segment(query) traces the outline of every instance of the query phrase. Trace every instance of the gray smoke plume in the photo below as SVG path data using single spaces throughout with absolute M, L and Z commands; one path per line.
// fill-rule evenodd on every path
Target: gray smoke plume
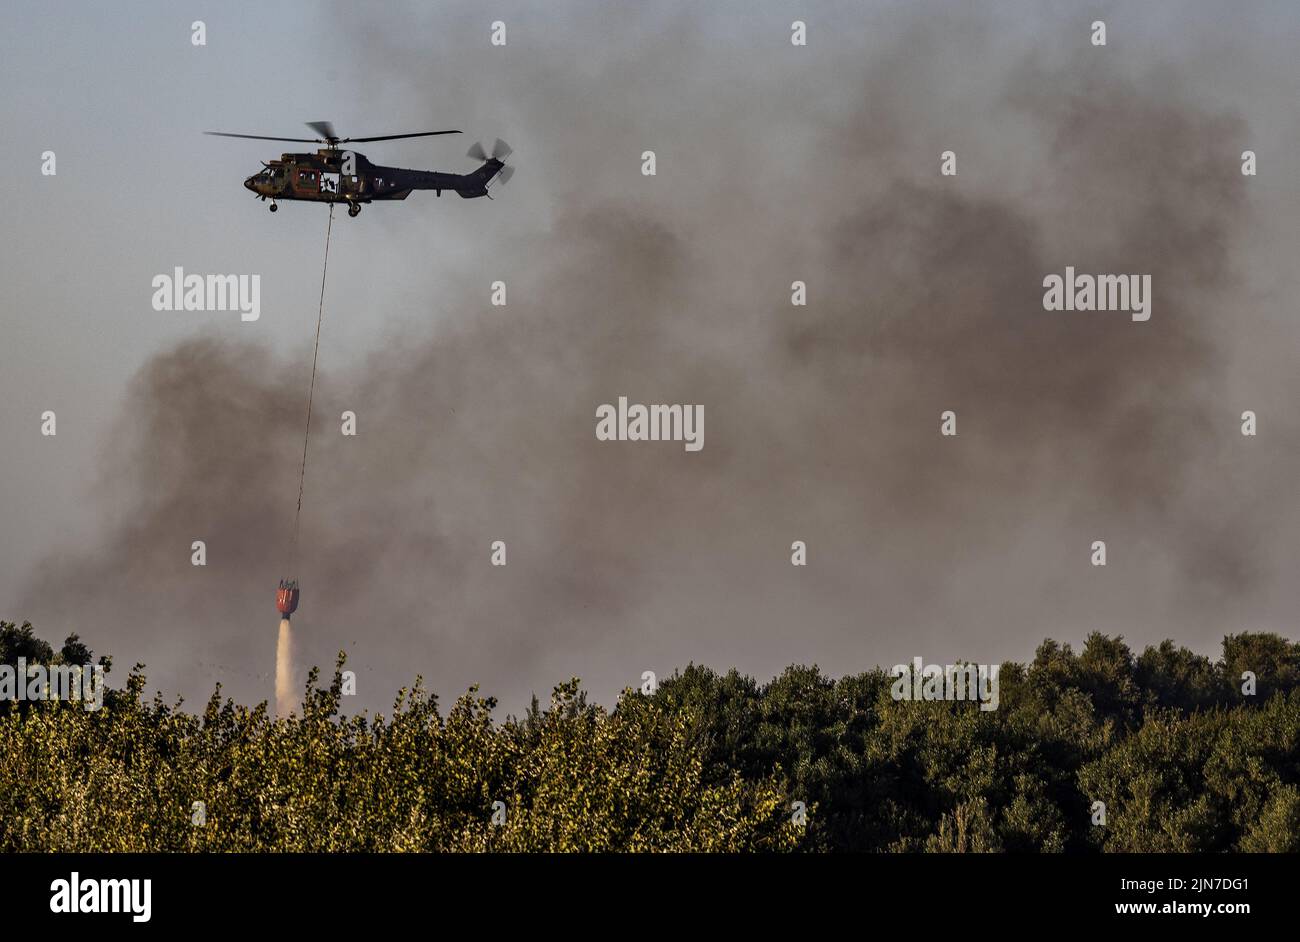
M 1239 435 L 1240 411 L 1273 403 L 1230 396 L 1244 370 L 1223 320 L 1243 324 L 1239 264 L 1252 224 L 1239 165 L 1245 122 L 1185 92 L 1177 68 L 1137 75 L 1083 52 L 1043 64 L 985 28 L 899 27 L 867 55 L 851 43 L 797 57 L 777 22 L 762 60 L 721 56 L 707 40 L 718 23 L 643 14 L 612 47 L 596 47 L 579 63 L 557 37 L 487 74 L 449 39 L 422 59 L 389 30 L 349 34 L 349 57 L 374 85 L 399 96 L 438 86 L 468 114 L 500 114 L 523 170 L 486 210 L 546 195 L 549 217 L 489 247 L 461 235 L 494 261 L 452 283 L 410 266 L 411 293 L 446 316 L 362 359 L 320 373 L 297 573 L 286 572 L 308 366 L 249 343 L 195 338 L 152 360 L 138 376 L 98 504 L 109 519 L 105 545 L 46 561 L 22 611 L 39 624 L 78 622 L 98 648 L 151 663 L 153 683 L 200 696 L 219 678 L 236 694 L 259 696 L 272 641 L 264 635 L 277 578 L 300 578 L 299 662 L 325 665 L 344 647 L 358 673 L 360 706 L 382 706 L 419 672 L 445 697 L 477 682 L 512 708 L 574 674 L 602 697 L 693 660 L 768 676 L 790 662 L 817 662 L 834 675 L 911 658 L 1025 659 L 1045 635 L 1076 641 L 1093 629 L 1202 646 L 1273 609 L 1258 599 L 1296 600 L 1277 564 L 1286 476 L 1270 463 L 1295 436 L 1293 421 L 1274 414 L 1271 446 Z M 1071 264 L 1085 273 L 1150 273 L 1155 290 L 1151 321 L 1133 324 L 1124 313 L 1044 312 L 1042 278 Z M 699 454 L 672 443 L 600 443 L 594 438 L 595 408 L 625 395 L 633 402 L 704 404 L 708 436 Z M 560 17 L 514 31 L 511 42 L 567 35 Z M 485 314 L 485 285 L 507 278 L 511 304 Z M 202 533 L 210 563 L 192 568 L 184 550 Z M 342 409 L 358 413 L 357 438 L 337 434 Z M 958 151 L 958 176 L 939 176 L 939 154 Z M 656 149 L 659 175 L 643 179 L 638 155 Z M 957 412 L 958 437 L 940 437 L 940 412 Z M 1089 566 L 1090 545 L 1107 541 L 1109 567 Z M 793 540 L 807 542 L 809 566 L 789 565 Z M 808 283 L 808 306 L 790 306 L 792 281 Z M 489 565 L 492 541 L 506 541 L 508 566 Z M 757 27 L 727 49 L 759 43 Z M 382 251 L 425 251 L 395 240 Z

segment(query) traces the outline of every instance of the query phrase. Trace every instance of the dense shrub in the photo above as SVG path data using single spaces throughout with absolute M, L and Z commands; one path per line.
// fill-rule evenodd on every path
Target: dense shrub
M 199 716 L 141 694 L 146 683 L 139 665 L 97 712 L 55 702 L 0 705 L 0 850 L 431 851 L 491 850 L 912 851 L 1300 851 L 1300 647 L 1274 635 L 1230 635 L 1217 663 L 1166 642 L 1134 657 L 1121 639 L 1093 634 L 1081 653 L 1047 640 L 1028 665 L 1003 665 L 999 710 L 982 713 L 970 702 L 895 702 L 884 670 L 832 680 L 813 667 L 792 667 L 764 686 L 742 675 L 689 666 L 647 696 L 627 691 L 611 710 L 587 702 L 575 679 L 556 688 L 548 706 L 497 722 L 494 702 L 472 688 L 444 713 L 419 683 L 399 692 L 391 716 L 341 715 L 342 654 L 328 690 L 313 670 L 300 714 L 283 720 L 221 698 L 219 686 Z M 90 664 L 91 652 L 74 637 L 57 653 L 24 627 L 0 623 L 0 659 Z M 1258 673 L 1258 695 L 1242 695 L 1240 674 Z M 1092 823 L 1097 801 L 1106 804 L 1106 825 Z M 796 823 L 792 803 L 804 802 L 806 823 Z

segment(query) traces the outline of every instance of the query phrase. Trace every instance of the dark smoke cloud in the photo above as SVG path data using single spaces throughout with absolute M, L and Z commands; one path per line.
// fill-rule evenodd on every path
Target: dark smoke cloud
M 840 673 L 911 657 L 1025 658 L 1034 642 L 1099 628 L 1142 640 L 1203 641 L 1239 627 L 1231 614 L 1271 575 L 1265 533 L 1282 477 L 1234 465 L 1239 408 L 1223 395 L 1229 355 L 1220 320 L 1234 306 L 1235 261 L 1248 235 L 1238 118 L 1191 102 L 1169 76 L 1122 76 L 1088 58 L 1048 67 L 980 38 L 985 78 L 940 112 L 923 106 L 944 66 L 945 31 L 916 27 L 868 63 L 843 54 L 811 80 L 718 84 L 696 113 L 668 104 L 709 83 L 680 19 L 617 58 L 572 67 L 559 49 L 529 57 L 507 80 L 533 162 L 511 188 L 554 186 L 556 215 L 502 249 L 511 292 L 509 315 L 483 314 L 482 285 L 413 279 L 451 318 L 320 376 L 298 570 L 305 592 L 294 630 L 300 660 L 319 663 L 348 648 L 371 708 L 421 671 L 447 696 L 476 681 L 511 705 L 575 673 L 603 696 L 693 660 L 768 674 L 795 660 Z M 288 559 L 307 370 L 251 344 L 202 337 L 152 359 L 137 378 L 98 503 L 113 519 L 104 545 L 46 562 L 23 610 L 40 623 L 74 625 L 99 646 L 149 661 L 162 688 L 202 696 L 218 678 L 246 696 L 269 696 L 276 621 L 269 602 Z M 1084 272 L 1150 273 L 1155 288 L 1152 321 L 1135 325 L 1122 313 L 1044 313 L 1041 278 L 1070 264 Z M 594 409 L 625 394 L 633 401 L 703 403 L 705 449 L 596 442 Z M 435 73 L 376 35 L 350 50 L 375 82 L 431 88 Z M 595 160 L 585 186 L 573 182 L 572 138 L 597 137 L 626 167 Z M 632 160 L 649 137 L 660 142 L 659 199 L 643 196 Z M 815 91 L 821 102 L 789 112 L 810 146 L 752 145 L 780 133 L 780 107 Z M 489 114 L 493 92 L 454 78 L 450 90 Z M 996 167 L 974 160 L 1005 127 L 1008 150 Z M 1092 539 L 1108 540 L 1112 566 L 1096 571 L 1086 563 Z M 959 150 L 959 178 L 938 176 L 938 152 Z M 206 539 L 210 564 L 191 568 L 184 548 Z M 358 412 L 358 439 L 337 434 L 342 409 Z M 808 541 L 810 567 L 788 565 L 793 539 Z M 939 437 L 942 410 L 958 412 L 958 438 Z M 488 545 L 507 540 L 509 566 L 490 567 Z M 793 279 L 809 283 L 809 306 L 789 306 Z M 663 81 L 640 126 L 631 106 Z M 676 156 L 690 140 L 704 157 Z

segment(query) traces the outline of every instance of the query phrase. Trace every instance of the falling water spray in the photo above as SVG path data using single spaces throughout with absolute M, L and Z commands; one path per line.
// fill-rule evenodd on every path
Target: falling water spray
M 299 591 L 296 581 L 281 580 L 277 593 L 277 609 L 282 615 L 277 644 L 276 667 L 276 708 L 278 716 L 287 716 L 296 707 L 293 671 L 292 631 L 290 617 L 297 608 L 299 597 Z
M 286 717 L 296 708 L 293 672 L 292 636 L 290 619 L 286 617 L 280 621 L 276 660 L 276 704 L 277 716 Z

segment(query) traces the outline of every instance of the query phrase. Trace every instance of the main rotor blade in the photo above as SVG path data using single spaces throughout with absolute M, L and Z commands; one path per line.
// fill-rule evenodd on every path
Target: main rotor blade
M 372 142 L 399 139 L 462 133 L 458 130 L 444 130 L 442 131 L 435 131 L 381 136 L 346 138 L 341 140 L 340 143 L 347 142 Z
M 334 140 L 338 137 L 331 122 L 327 121 L 318 121 L 314 122 L 307 122 L 306 125 L 311 128 L 323 138 L 327 141 Z
M 319 139 L 310 139 L 288 138 L 264 136 L 208 131 L 203 133 L 207 135 L 220 136 L 249 139 L 296 142 L 315 143 L 320 143 Z
M 467 152 L 467 156 L 476 160 L 486 161 L 488 158 L 487 154 L 484 150 L 481 143 L 476 141 Z

